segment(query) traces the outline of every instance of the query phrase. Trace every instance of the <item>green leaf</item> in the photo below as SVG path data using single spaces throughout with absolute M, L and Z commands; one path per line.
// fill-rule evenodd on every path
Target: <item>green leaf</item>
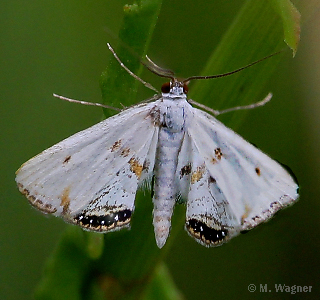
M 114 48 L 117 54 L 125 65 L 134 73 L 139 76 L 143 67 L 140 62 L 142 58 L 146 55 L 148 47 L 150 43 L 152 35 L 160 11 L 162 0 L 140 0 L 131 5 L 124 6 L 124 17 L 122 26 L 119 33 L 119 42 L 118 46 Z M 135 103 L 135 100 L 138 86 L 140 83 L 127 73 L 112 56 L 109 61 L 106 70 L 102 73 L 100 81 L 103 103 L 110 105 L 119 107 L 119 103 L 125 106 L 129 106 Z M 104 110 L 106 117 L 110 116 L 110 110 Z
M 283 33 L 281 21 L 278 15 L 268 1 L 259 1 L 249 0 L 244 5 L 217 47 L 212 53 L 201 75 L 211 75 L 225 73 L 232 71 L 278 51 L 283 48 Z M 263 99 L 269 93 L 264 87 L 284 54 L 279 54 L 236 74 L 230 76 L 212 80 L 198 80 L 191 89 L 190 96 L 196 101 L 215 109 L 224 109 L 241 105 L 253 103 Z M 242 111 L 236 113 L 228 114 L 221 117 L 227 124 L 235 127 L 243 121 L 246 112 Z
M 91 267 L 91 262 L 86 251 L 86 245 L 85 234 L 79 227 L 72 226 L 65 231 L 56 249 L 46 264 L 42 280 L 37 288 L 35 292 L 35 299 L 44 299 L 48 300 L 52 299 L 67 300 L 77 300 L 82 299 L 82 291 L 84 287 L 86 277 Z
M 180 291 L 176 287 L 173 283 L 173 280 L 168 269 L 167 268 L 164 263 L 162 263 L 156 267 L 155 273 L 152 279 L 148 285 L 146 289 L 144 294 L 141 299 L 146 300 L 183 300 L 184 298 Z
M 283 23 L 284 36 L 284 40 L 287 44 L 293 51 L 293 56 L 295 56 L 300 39 L 300 31 L 301 33 L 300 22 L 301 16 L 299 12 L 295 6 L 294 6 L 290 0 L 271 0 L 276 12 L 280 15 Z

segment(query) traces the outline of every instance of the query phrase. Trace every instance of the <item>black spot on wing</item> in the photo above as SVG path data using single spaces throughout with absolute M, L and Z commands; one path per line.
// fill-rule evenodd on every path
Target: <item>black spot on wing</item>
M 217 226 L 217 229 L 213 228 L 211 228 L 204 223 L 198 220 L 194 219 L 187 220 L 186 227 L 186 228 L 189 233 L 193 237 L 199 242 L 207 246 L 216 246 L 224 242 L 226 239 L 228 235 L 228 230 L 220 226 Z
M 69 155 L 67 156 L 66 157 L 63 162 L 65 164 L 69 162 L 71 158 L 71 156 Z
M 191 167 L 191 163 L 188 163 L 188 164 L 181 168 L 180 173 L 180 180 L 183 176 L 188 175 L 190 174 L 192 169 Z
M 221 159 L 223 155 L 222 150 L 221 152 L 221 148 L 217 147 L 219 148 L 217 148 L 214 150 L 216 158 L 219 160 L 221 160 Z
M 216 179 L 211 176 L 209 176 L 208 180 L 209 184 L 212 183 L 216 183 Z
M 94 231 L 100 231 L 100 232 L 104 231 L 115 230 L 114 229 L 123 227 L 129 224 L 131 219 L 132 211 L 128 209 L 124 209 L 124 210 L 113 212 L 103 215 L 97 215 L 85 213 L 81 213 L 74 218 L 74 222 L 79 225 L 87 229 Z
M 261 171 L 259 167 L 256 167 L 255 170 L 256 173 L 259 177 L 261 175 Z

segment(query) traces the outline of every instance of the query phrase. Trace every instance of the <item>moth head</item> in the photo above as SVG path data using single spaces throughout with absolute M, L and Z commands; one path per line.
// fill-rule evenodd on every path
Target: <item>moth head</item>
M 176 79 L 174 79 L 169 82 L 164 83 L 161 88 L 161 92 L 164 94 L 169 94 L 173 96 L 179 96 L 186 95 L 188 92 L 188 86 L 186 82 L 180 81 Z

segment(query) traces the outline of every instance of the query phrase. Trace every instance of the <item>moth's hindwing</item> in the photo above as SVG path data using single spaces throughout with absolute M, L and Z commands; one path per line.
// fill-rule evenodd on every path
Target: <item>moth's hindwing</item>
M 153 169 L 158 129 L 154 124 L 149 113 L 154 104 L 150 103 L 146 105 L 141 105 L 128 109 L 117 115 L 101 122 L 66 139 L 39 154 L 22 165 L 17 172 L 16 181 L 21 192 L 26 195 L 31 204 L 43 212 L 63 217 L 67 222 L 75 223 L 86 229 L 103 232 L 110 231 L 129 226 L 134 206 L 135 195 L 139 184 L 144 180 L 151 176 Z
M 210 115 L 195 108 L 194 121 L 187 131 L 192 154 L 190 161 L 183 161 L 185 167 L 180 169 L 182 173 L 190 169 L 189 176 L 190 186 L 188 190 L 187 201 L 186 231 L 200 243 L 206 246 L 217 246 L 228 240 L 243 230 L 248 230 L 269 219 L 280 209 L 293 203 L 298 197 L 298 186 L 288 172 L 280 165 Z

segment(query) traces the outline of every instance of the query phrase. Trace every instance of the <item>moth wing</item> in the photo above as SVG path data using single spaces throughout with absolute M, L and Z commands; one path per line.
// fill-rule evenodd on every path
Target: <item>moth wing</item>
M 115 230 L 124 226 L 128 226 L 134 209 L 134 200 L 138 186 L 152 174 L 153 170 L 158 133 L 158 127 L 154 125 L 150 112 L 155 104 L 150 103 L 136 106 L 128 109 L 72 136 L 49 148 L 23 164 L 16 173 L 16 181 L 21 192 L 26 195 L 31 204 L 43 212 L 63 217 L 67 222 L 76 223 L 88 230 L 101 231 Z
M 205 246 L 217 246 L 238 233 L 237 222 L 225 195 L 218 185 L 216 181 L 211 175 L 206 165 L 206 161 L 199 150 L 192 136 L 188 132 L 185 136 L 182 145 L 178 161 L 177 170 L 178 185 L 181 192 L 181 197 L 186 203 L 186 220 L 185 229 L 196 241 Z M 209 143 L 205 147 L 211 147 L 213 143 Z M 201 132 L 196 132 L 197 135 L 201 135 Z
M 269 219 L 280 209 L 293 203 L 298 197 L 298 186 L 288 172 L 279 164 L 210 115 L 194 107 L 194 119 L 188 130 L 193 156 L 190 161 L 191 171 L 189 176 L 190 186 L 187 198 L 187 212 L 186 229 L 197 241 L 207 246 L 214 246 L 219 245 L 236 235 L 241 231 L 250 229 Z

